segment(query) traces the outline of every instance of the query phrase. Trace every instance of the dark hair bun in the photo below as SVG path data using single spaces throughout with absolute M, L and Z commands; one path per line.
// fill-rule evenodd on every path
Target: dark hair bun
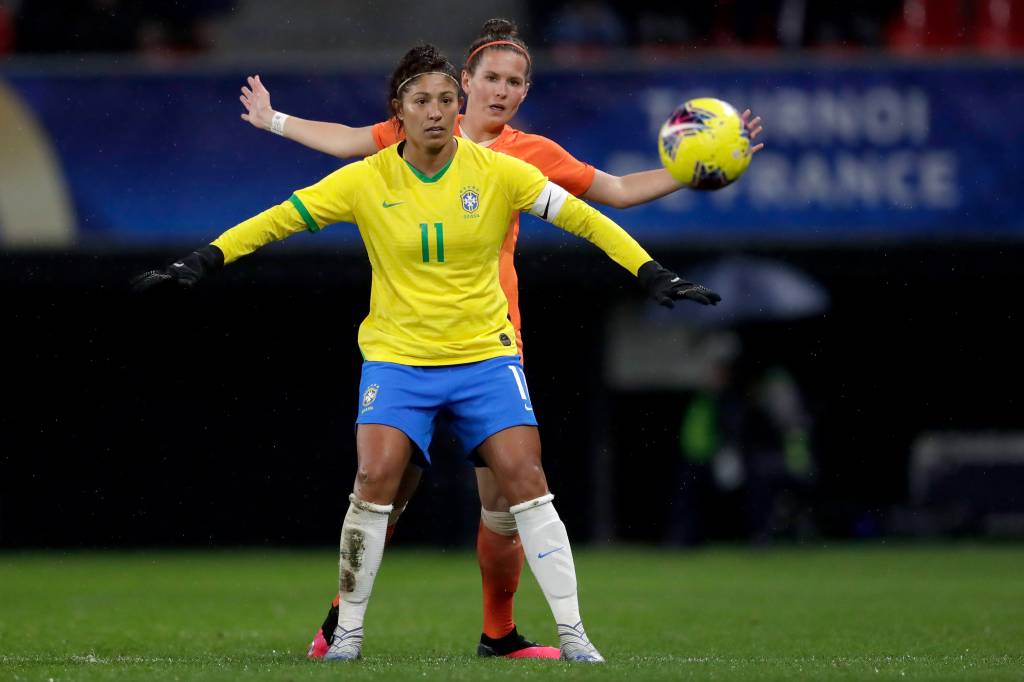
M 493 18 L 486 21 L 481 30 L 479 37 L 493 39 L 506 39 L 512 37 L 519 37 L 519 32 L 518 27 L 515 22 L 502 18 Z
M 519 36 L 519 29 L 515 22 L 502 18 L 492 18 L 485 22 L 479 35 L 468 48 L 466 62 L 464 67 L 469 73 L 473 74 L 481 57 L 480 50 L 487 46 L 487 49 L 494 49 L 506 51 L 520 51 L 526 58 L 526 80 L 529 81 L 531 68 L 528 48 L 526 44 Z M 488 46 L 492 42 L 506 42 L 513 44 Z

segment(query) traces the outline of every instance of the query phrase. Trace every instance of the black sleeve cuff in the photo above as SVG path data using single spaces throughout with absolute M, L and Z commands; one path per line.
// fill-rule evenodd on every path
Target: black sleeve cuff
M 637 272 L 637 276 L 640 282 L 645 286 L 655 278 L 664 270 L 660 264 L 653 260 L 651 260 L 641 265 Z
M 195 252 L 203 266 L 204 275 L 224 268 L 224 254 L 220 248 L 212 244 L 209 244 L 196 250 Z

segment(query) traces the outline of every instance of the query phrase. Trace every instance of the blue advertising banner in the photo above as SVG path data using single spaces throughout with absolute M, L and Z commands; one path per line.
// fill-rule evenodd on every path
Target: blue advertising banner
M 1024 67 L 994 64 L 929 66 L 903 64 L 879 66 L 766 67 L 651 71 L 538 73 L 514 125 L 553 138 L 577 157 L 608 173 L 619 174 L 658 167 L 656 136 L 659 126 L 678 104 L 692 97 L 715 96 L 764 117 L 766 146 L 740 181 L 719 192 L 680 191 L 650 204 L 608 213 L 648 244 L 814 243 L 1024 239 L 1024 195 L 1017 141 L 1024 126 Z M 71 243 L 127 248 L 149 244 L 195 244 L 285 198 L 295 189 L 311 184 L 344 162 L 255 129 L 240 119 L 239 91 L 245 72 L 210 74 L 49 75 L 22 73 L 0 77 L 0 108 L 17 113 L 16 142 L 0 152 L 4 167 L 41 175 L 29 183 L 24 203 L 57 172 L 71 211 Z M 278 72 L 263 75 L 275 108 L 303 117 L 366 125 L 382 119 L 387 74 Z M 39 198 L 36 210 L 10 211 L 13 183 L 0 192 L 0 234 L 22 234 L 11 223 L 46 213 Z M 557 229 L 530 221 L 524 226 L 523 241 L 527 244 L 564 239 Z M 358 244 L 356 230 L 341 225 L 309 238 L 336 244 Z M 29 161 L 47 148 L 55 161 L 49 165 Z

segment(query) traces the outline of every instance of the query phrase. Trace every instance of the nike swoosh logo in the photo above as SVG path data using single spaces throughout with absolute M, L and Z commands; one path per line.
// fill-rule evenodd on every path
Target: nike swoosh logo
M 403 202 L 398 202 L 390 203 L 385 200 L 382 205 L 383 205 L 383 208 L 389 208 L 403 204 L 405 203 Z
M 538 553 L 538 559 L 542 559 L 549 555 L 564 549 L 564 546 L 546 552 Z
M 550 205 L 550 201 L 551 197 L 549 193 L 547 200 L 545 208 L 543 213 L 541 217 L 542 219 L 547 220 L 548 212 Z

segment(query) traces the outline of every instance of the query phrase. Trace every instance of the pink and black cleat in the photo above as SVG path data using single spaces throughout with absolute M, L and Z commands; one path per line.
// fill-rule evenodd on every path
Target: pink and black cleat
M 307 658 L 312 659 L 316 659 L 323 658 L 330 648 L 330 644 L 324 636 L 322 629 L 317 631 L 317 632 L 307 651 Z
M 559 659 L 561 654 L 560 649 L 553 647 L 539 645 L 526 639 L 514 628 L 502 638 L 494 639 L 482 634 L 476 653 L 480 657 L 501 657 L 513 659 Z
M 526 639 L 513 627 L 511 632 L 499 639 L 493 639 L 482 633 L 477 650 L 478 657 L 501 657 L 515 659 L 558 659 L 561 653 L 559 648 L 539 645 Z M 323 624 L 308 647 L 307 659 L 322 659 L 328 654 L 338 620 L 338 604 L 334 602 Z
M 339 599 L 336 595 L 325 619 L 325 620 L 315 635 L 307 650 L 307 658 L 312 659 L 320 659 L 324 658 L 329 650 L 338 623 L 339 611 Z

